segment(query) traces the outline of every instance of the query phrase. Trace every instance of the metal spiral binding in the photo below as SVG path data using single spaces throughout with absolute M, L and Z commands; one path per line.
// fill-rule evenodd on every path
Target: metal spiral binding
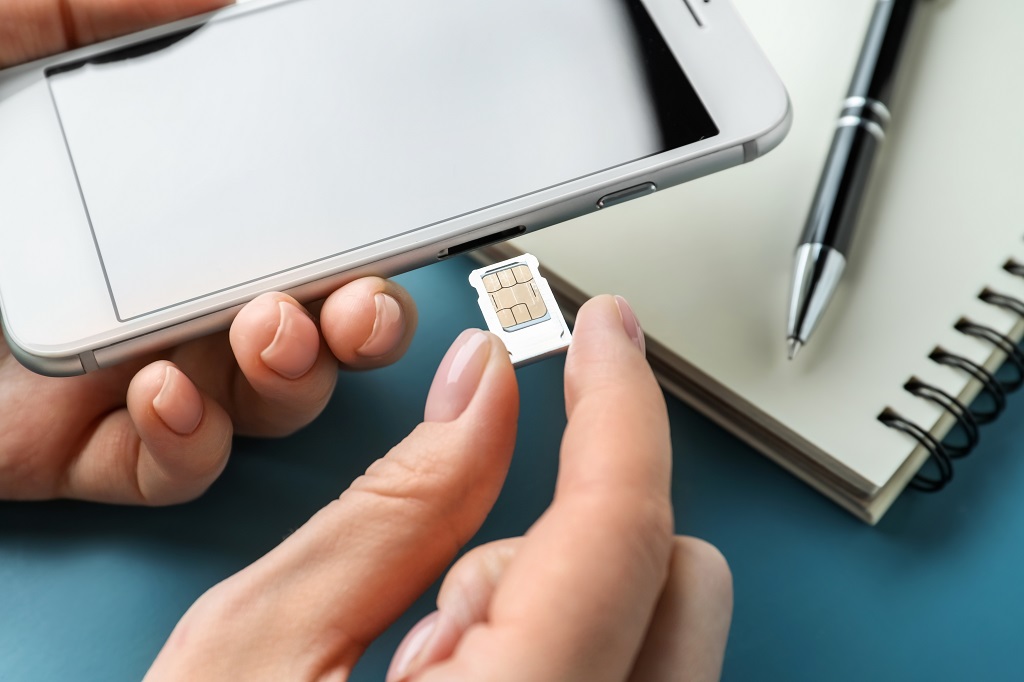
M 880 421 L 887 426 L 906 433 L 912 437 L 930 453 L 931 459 L 935 464 L 938 472 L 937 477 L 930 477 L 921 473 L 916 474 L 909 484 L 909 487 L 926 492 L 936 492 L 942 489 L 952 480 L 953 470 L 950 457 L 944 446 L 933 436 L 915 423 L 904 418 L 895 412 L 887 408 L 879 417 Z
M 976 362 L 938 347 L 929 356 L 934 362 L 959 369 L 969 374 L 981 383 L 983 393 L 990 397 L 993 406 L 984 410 L 968 406 L 939 388 L 915 378 L 910 380 L 904 387 L 910 394 L 934 403 L 954 417 L 964 437 L 964 443 L 955 445 L 939 441 L 927 430 L 888 408 L 877 418 L 885 425 L 908 434 L 927 450 L 937 472 L 935 476 L 918 472 L 908 486 L 928 493 L 940 490 L 952 480 L 953 472 L 952 459 L 964 457 L 972 451 L 979 441 L 980 435 L 978 426 L 995 420 L 1006 407 L 1006 394 L 1024 386 L 1024 351 L 1009 337 L 989 327 L 962 319 L 953 327 L 964 334 L 985 340 L 1002 350 L 1014 372 L 1012 378 L 1000 379 Z M 986 288 L 978 297 L 985 302 L 1009 310 L 1024 318 L 1024 301 Z M 1010 260 L 1003 268 L 1014 275 L 1024 277 L 1024 265 Z
M 1004 308 L 1024 317 L 1024 303 L 1015 297 L 999 293 L 989 289 L 985 289 L 978 297 L 987 303 Z M 1022 270 L 1022 276 L 1024 276 L 1024 270 Z
M 1006 336 L 986 326 L 963 320 L 954 325 L 956 329 L 962 333 L 986 340 L 1004 351 L 1010 364 L 1017 370 L 1012 380 L 1004 380 L 1000 382 L 1007 392 L 1012 392 L 1024 385 L 1024 354 L 1016 344 Z
M 960 426 L 965 437 L 965 443 L 958 445 L 954 445 L 947 442 L 943 444 L 949 458 L 959 458 L 967 455 L 978 444 L 980 435 L 978 422 L 967 406 L 941 389 L 917 379 L 913 379 L 903 387 L 913 395 L 937 404 L 952 415 Z
M 1011 259 L 1003 266 L 1006 271 L 1018 276 L 1024 277 L 1024 265 L 1012 259 Z
M 935 349 L 930 356 L 932 360 L 939 364 L 956 368 L 966 372 L 982 384 L 982 392 L 990 397 L 993 407 L 988 410 L 979 410 L 973 403 L 969 409 L 978 424 L 986 424 L 996 420 L 1004 410 L 1006 406 L 1007 395 L 1006 390 L 993 374 L 979 364 L 969 359 L 941 348 Z

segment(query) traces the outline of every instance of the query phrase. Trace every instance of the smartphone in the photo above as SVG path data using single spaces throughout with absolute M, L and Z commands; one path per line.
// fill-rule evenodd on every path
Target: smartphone
M 316 299 L 360 275 L 389 276 L 551 225 L 757 158 L 782 141 L 791 121 L 789 101 L 783 85 L 728 0 L 378 0 L 259 0 L 0 71 L 0 307 L 9 348 L 24 365 L 46 375 L 86 373 L 226 327 L 243 304 L 265 291 L 287 291 L 303 302 Z

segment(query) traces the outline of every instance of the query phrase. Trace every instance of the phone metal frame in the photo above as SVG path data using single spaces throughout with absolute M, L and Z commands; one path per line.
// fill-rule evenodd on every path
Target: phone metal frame
M 14 355 L 31 370 L 53 376 L 79 375 L 226 328 L 243 304 L 266 291 L 286 291 L 302 302 L 323 297 L 344 283 L 366 275 L 390 276 L 435 262 L 460 245 L 510 230 L 526 233 L 596 211 L 604 196 L 648 182 L 660 189 L 753 160 L 778 145 L 789 130 L 792 115 L 786 90 L 729 0 L 642 0 L 720 131 L 717 136 L 572 181 L 413 232 L 405 237 L 377 244 L 125 322 L 117 321 L 45 76 L 48 68 L 239 14 L 259 11 L 294 0 L 256 0 L 0 71 L 0 287 L 0 308 L 4 333 Z

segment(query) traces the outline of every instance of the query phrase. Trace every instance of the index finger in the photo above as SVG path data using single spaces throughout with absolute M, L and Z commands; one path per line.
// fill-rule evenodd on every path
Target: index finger
M 642 641 L 667 574 L 673 527 L 670 495 L 671 451 L 665 401 L 642 352 L 642 334 L 625 300 L 605 296 L 590 301 L 579 311 L 566 370 L 566 398 L 569 420 L 562 446 L 559 477 L 553 504 L 528 533 L 516 559 L 511 563 L 494 593 L 486 627 L 468 631 L 451 662 L 491 673 L 504 669 L 519 679 L 597 680 L 626 678 Z

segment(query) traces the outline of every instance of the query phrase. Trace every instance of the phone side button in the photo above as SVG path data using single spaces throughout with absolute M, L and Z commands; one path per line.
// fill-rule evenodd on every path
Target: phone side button
M 599 209 L 607 208 L 627 201 L 654 193 L 657 189 L 656 185 L 650 181 L 642 184 L 614 192 L 604 196 L 596 203 Z

